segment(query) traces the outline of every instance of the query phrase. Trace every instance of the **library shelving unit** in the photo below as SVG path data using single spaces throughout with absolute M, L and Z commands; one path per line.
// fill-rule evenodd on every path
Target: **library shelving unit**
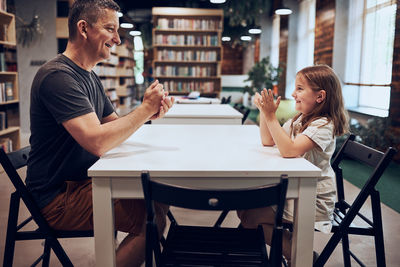
M 4 56 L 11 50 L 15 50 L 12 52 L 15 56 L 16 51 L 15 16 L 12 14 L 4 11 L 0 11 L 0 146 L 10 151 L 18 149 L 20 146 L 20 129 L 19 106 L 18 74 L 16 71 L 16 59 L 13 65 L 13 71 L 10 71 L 10 67 L 8 66 L 6 61 L 9 60 L 9 56 Z
M 135 64 L 133 56 L 133 49 L 132 44 L 127 41 L 118 46 L 113 46 L 110 58 L 96 65 L 94 70 L 100 78 L 106 93 L 112 102 L 117 112 L 121 109 L 126 110 L 130 109 L 133 97 L 134 75 L 134 68 Z
M 135 94 L 134 89 L 135 82 L 134 77 L 134 72 L 135 62 L 133 52 L 133 43 L 125 39 L 124 43 L 116 47 L 116 51 L 118 58 L 117 74 L 118 80 L 118 86 L 116 91 L 119 99 L 119 108 L 123 114 L 130 111 L 132 106 Z
M 198 91 L 204 96 L 218 97 L 221 91 L 221 67 L 222 53 L 221 36 L 223 28 L 223 9 L 215 9 L 181 8 L 165 7 L 152 7 L 153 25 L 152 37 L 153 51 L 153 76 L 160 81 L 171 94 L 187 94 L 192 91 Z

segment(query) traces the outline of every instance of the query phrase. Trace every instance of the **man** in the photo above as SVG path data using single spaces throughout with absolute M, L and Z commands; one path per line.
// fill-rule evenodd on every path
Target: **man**
M 111 103 L 105 94 L 99 78 L 92 70 L 97 63 L 110 57 L 110 49 L 121 42 L 118 33 L 119 23 L 117 13 L 119 6 L 112 0 L 76 0 L 71 8 L 68 21 L 69 39 L 65 52 L 42 66 L 36 75 L 32 85 L 30 114 L 31 124 L 31 151 L 28 163 L 26 184 L 42 210 L 43 214 L 53 228 L 63 230 L 84 230 L 93 229 L 92 198 L 92 184 L 87 174 L 88 168 L 106 152 L 120 144 L 148 120 L 162 117 L 172 105 L 173 101 L 156 80 L 145 92 L 142 104 L 126 116 L 120 117 L 115 113 Z M 115 229 L 129 233 L 117 249 L 117 266 L 139 266 L 144 261 L 145 241 L 145 210 L 143 200 L 114 200 Z M 160 230 L 164 228 L 165 222 L 166 206 L 157 206 Z

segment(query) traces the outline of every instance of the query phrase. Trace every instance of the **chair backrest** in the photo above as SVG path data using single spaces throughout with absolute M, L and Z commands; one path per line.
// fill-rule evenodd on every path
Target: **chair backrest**
M 17 192 L 22 199 L 31 214 L 33 218 L 39 226 L 46 225 L 48 224 L 43 217 L 32 195 L 27 188 L 18 173 L 17 170 L 27 165 L 27 161 L 29 156 L 30 146 L 27 146 L 16 151 L 6 154 L 4 150 L 0 147 L 0 162 L 5 171 L 15 188 Z
M 361 202 L 357 205 L 361 206 L 370 193 L 372 189 L 374 189 L 381 176 L 391 161 L 396 152 L 395 148 L 389 147 L 384 153 L 362 144 L 355 141 L 355 135 L 350 135 L 346 140 L 336 155 L 336 156 L 332 162 L 332 167 L 336 173 L 336 177 L 338 200 L 339 205 L 344 199 L 343 173 L 342 169 L 339 165 L 343 159 L 351 159 L 363 164 L 367 165 L 373 168 L 371 175 L 369 176 L 354 203 Z
M 242 106 L 239 110 L 243 115 L 242 119 L 242 123 L 243 125 L 245 121 L 250 113 L 250 108 L 249 108 Z
M 147 211 L 152 211 L 152 202 L 155 201 L 169 205 L 183 208 L 203 210 L 238 210 L 264 207 L 274 205 L 278 205 L 278 215 L 283 212 L 283 208 L 286 197 L 287 185 L 288 181 L 286 176 L 282 176 L 280 182 L 276 184 L 252 188 L 238 189 L 220 189 L 216 190 L 206 189 L 196 189 L 177 186 L 161 183 L 151 180 L 148 172 L 142 172 L 142 182 L 143 190 L 146 202 Z M 281 220 L 276 223 L 280 224 Z

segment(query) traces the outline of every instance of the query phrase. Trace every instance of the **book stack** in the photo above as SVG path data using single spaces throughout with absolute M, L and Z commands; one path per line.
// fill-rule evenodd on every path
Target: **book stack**
M 2 149 L 7 153 L 12 152 L 12 140 L 10 138 L 6 137 L 7 138 L 0 138 L 0 148 L 4 148 Z
M 11 82 L 2 82 L 4 83 L 0 83 L 0 103 L 3 103 L 9 101 L 14 100 L 13 85 L 13 83 Z
M 7 127 L 7 116 L 6 112 L 2 111 L 0 111 L 0 131 L 5 130 Z

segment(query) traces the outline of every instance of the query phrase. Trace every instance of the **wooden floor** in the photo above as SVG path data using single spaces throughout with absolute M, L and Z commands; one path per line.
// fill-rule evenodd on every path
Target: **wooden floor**
M 400 255 L 398 247 L 400 243 L 400 214 L 396 212 L 384 205 L 382 205 L 385 245 L 387 266 L 400 266 Z M 93 238 L 82 238 L 78 239 L 61 240 L 61 242 L 75 266 L 95 266 L 94 251 L 94 242 Z M 13 192 L 13 186 L 3 171 L 0 175 L 0 265 L 3 261 L 3 257 L 8 214 L 10 193 Z M 42 251 L 42 241 L 24 241 L 16 243 L 14 262 L 14 266 L 29 266 Z M 218 218 L 218 213 L 212 212 L 201 212 L 178 209 L 174 209 L 173 212 L 178 222 L 197 225 L 210 225 Z M 362 258 L 367 266 L 376 266 L 375 262 L 374 243 L 373 238 L 368 237 L 358 238 L 359 237 L 350 239 L 352 250 Z M 322 250 L 330 235 L 319 233 L 315 233 L 314 238 L 314 250 L 318 252 Z M 343 266 L 341 255 L 341 248 L 338 247 L 325 266 Z M 346 182 L 345 187 L 347 196 L 350 199 L 355 197 L 359 190 L 358 188 Z M 237 226 L 239 222 L 235 213 L 231 212 L 228 216 L 224 224 L 227 226 Z M 51 260 L 51 266 L 61 266 L 53 253 Z M 20 218 L 27 214 L 27 210 L 23 209 L 20 214 Z M 124 234 L 119 232 L 118 237 L 119 241 L 123 239 Z M 369 207 L 363 207 L 367 211 Z

